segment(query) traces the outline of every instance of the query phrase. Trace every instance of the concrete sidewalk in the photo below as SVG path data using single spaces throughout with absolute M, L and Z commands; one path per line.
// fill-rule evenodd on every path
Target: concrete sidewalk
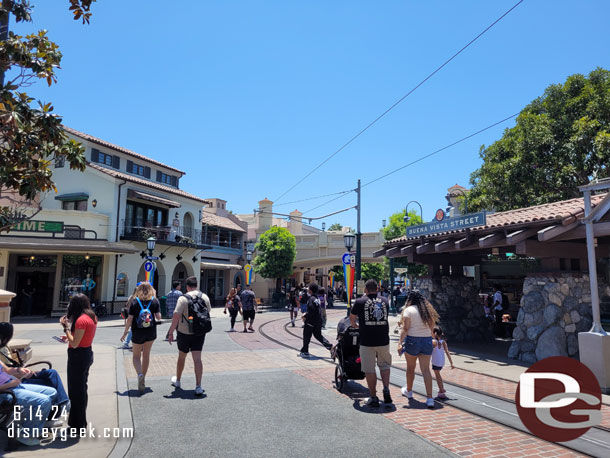
M 116 349 L 112 345 L 96 344 L 94 339 L 93 349 L 94 355 L 94 362 L 89 372 L 87 418 L 95 429 L 95 435 L 103 435 L 105 428 L 114 428 L 118 427 L 117 404 L 116 369 Z M 8 452 L 3 456 L 12 457 L 31 457 L 34 453 L 38 456 L 86 457 L 88 458 L 107 457 L 111 452 L 117 439 L 99 437 L 76 440 L 72 439 L 63 440 L 58 436 L 54 441 L 50 440 L 43 441 L 43 445 L 38 447 L 28 447 L 21 445 L 14 452 Z M 51 334 L 62 335 L 55 319 L 50 320 L 44 323 L 15 323 L 15 338 L 25 335 L 37 335 L 41 337 L 33 339 L 32 348 L 33 357 L 28 363 L 45 360 L 51 362 L 54 368 L 60 373 L 64 386 L 67 391 L 67 345 L 53 341 L 49 338 Z

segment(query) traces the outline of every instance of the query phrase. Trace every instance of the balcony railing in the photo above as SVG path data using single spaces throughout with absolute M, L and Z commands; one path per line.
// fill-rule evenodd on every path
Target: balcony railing
M 178 226 L 126 226 L 122 219 L 120 229 L 121 237 L 132 240 L 143 241 L 152 236 L 159 241 L 164 241 L 185 244 L 193 244 L 199 246 L 206 245 L 231 248 L 236 249 L 243 249 L 243 244 L 240 237 L 238 240 L 231 237 L 223 237 L 222 231 L 218 236 L 218 232 L 214 233 L 189 227 Z

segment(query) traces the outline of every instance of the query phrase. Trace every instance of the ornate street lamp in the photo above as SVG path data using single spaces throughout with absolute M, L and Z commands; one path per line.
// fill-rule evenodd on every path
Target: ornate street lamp
M 322 231 L 324 232 L 326 228 L 326 223 L 324 222 L 322 222 Z
M 246 258 L 249 265 L 251 263 L 253 254 L 252 251 L 248 250 L 246 254 Z
M 148 238 L 146 242 L 147 244 L 147 248 L 149 253 L 149 257 L 152 257 L 153 255 L 153 251 L 154 251 L 157 239 L 154 237 L 152 236 Z
M 385 230 L 387 223 L 386 219 L 383 219 L 382 222 L 382 226 Z
M 351 233 L 348 233 L 344 235 L 344 244 L 348 252 L 350 252 L 354 245 L 355 239 L 355 235 Z
M 408 202 L 406 206 L 405 214 L 404 219 L 403 217 L 404 222 L 408 222 L 410 218 L 409 216 L 408 209 L 409 205 L 412 203 L 414 203 L 418 205 L 420 209 L 420 215 L 422 223 L 424 222 L 423 215 L 423 210 L 421 204 L 417 201 L 413 200 L 413 201 Z

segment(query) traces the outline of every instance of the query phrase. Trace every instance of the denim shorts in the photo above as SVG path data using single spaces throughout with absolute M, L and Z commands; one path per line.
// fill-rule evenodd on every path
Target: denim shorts
M 433 349 L 432 340 L 432 336 L 426 337 L 419 337 L 407 336 L 403 344 L 404 352 L 412 356 L 425 355 L 432 355 Z

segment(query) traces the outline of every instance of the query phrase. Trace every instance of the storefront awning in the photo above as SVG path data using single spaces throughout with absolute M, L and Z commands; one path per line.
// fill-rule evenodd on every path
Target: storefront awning
M 204 269 L 228 270 L 241 270 L 243 266 L 236 264 L 221 263 L 209 262 L 203 262 L 202 260 L 201 264 L 201 268 Z
M 144 200 L 160 204 L 165 205 L 171 208 L 177 208 L 181 207 L 181 204 L 177 202 L 161 197 L 132 189 L 129 188 L 127 198 L 135 198 Z
M 128 254 L 137 253 L 141 251 L 131 244 L 122 242 L 110 242 L 101 240 L 85 239 L 41 238 L 43 237 L 22 237 L 2 236 L 0 239 L 0 249 L 7 249 L 23 251 L 27 253 L 37 251 L 56 252 L 63 253 L 72 252 L 97 253 L 120 254 Z

